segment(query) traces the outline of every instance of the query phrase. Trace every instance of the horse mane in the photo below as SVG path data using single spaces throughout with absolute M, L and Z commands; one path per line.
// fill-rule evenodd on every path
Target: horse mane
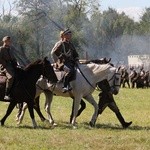
M 96 74 L 100 72 L 103 72 L 104 70 L 104 72 L 108 70 L 108 69 L 112 67 L 111 64 L 107 63 L 109 64 L 99 64 L 91 63 L 93 64 L 88 64 L 88 67 L 92 69 L 94 74 Z
M 26 66 L 25 65 L 24 71 L 27 71 L 34 67 L 35 65 L 40 64 L 42 60 L 40 59 L 39 59 L 35 61 L 30 63 Z
M 84 60 L 79 60 L 81 64 L 87 64 L 91 63 L 100 64 L 105 64 L 110 63 L 111 59 L 112 58 L 107 59 L 106 57 L 98 59 Z
M 87 70 L 89 74 L 93 72 L 95 74 L 97 74 L 97 72 L 106 71 L 107 69 L 112 67 L 109 63 L 107 64 L 102 64 L 90 63 L 88 64 L 82 64 L 79 66 L 83 69 L 80 69 L 84 72 L 86 70 Z

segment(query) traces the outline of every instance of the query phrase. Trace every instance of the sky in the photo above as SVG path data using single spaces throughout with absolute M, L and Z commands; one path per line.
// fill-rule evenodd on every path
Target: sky
M 148 7 L 150 7 L 150 0 L 99 0 L 101 6 L 100 8 L 103 12 L 103 10 L 107 10 L 109 6 L 110 7 L 116 9 L 119 13 L 124 12 L 131 18 L 135 20 L 135 21 L 139 21 L 140 17 L 144 12 L 144 9 Z M 9 4 L 8 6 L 9 1 L 11 3 L 15 0 L 0 0 L 0 13 L 2 9 L 2 5 L 5 4 L 5 8 L 9 8 Z
M 100 0 L 100 3 L 101 7 L 99 7 L 103 10 L 107 10 L 109 6 L 110 7 L 116 9 L 119 13 L 124 12 L 131 18 L 135 20 L 135 21 L 139 21 L 140 17 L 144 12 L 145 8 L 146 8 L 150 7 L 150 0 Z

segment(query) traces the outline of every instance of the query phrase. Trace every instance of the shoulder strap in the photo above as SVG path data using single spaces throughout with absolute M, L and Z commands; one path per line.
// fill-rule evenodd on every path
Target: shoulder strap
M 63 48 L 63 52 L 66 56 L 66 51 L 65 46 L 63 41 L 62 44 Z
M 10 50 L 12 48 L 10 48 L 6 50 L 8 51 L 7 52 L 11 60 L 12 60 L 12 58 L 10 54 Z

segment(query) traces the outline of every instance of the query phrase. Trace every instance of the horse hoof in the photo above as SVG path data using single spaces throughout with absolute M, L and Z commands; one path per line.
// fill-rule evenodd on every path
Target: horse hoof
M 38 126 L 33 126 L 33 129 L 36 129 L 37 127 Z
M 54 129 L 57 125 L 58 124 L 55 123 L 51 124 L 51 129 Z
M 125 129 L 129 127 L 132 123 L 132 121 L 130 122 L 125 122 L 123 125 L 124 130 Z
M 96 125 L 90 121 L 89 125 L 91 126 L 89 127 L 94 127 Z
M 3 126 L 4 126 L 4 123 L 0 121 L 0 125 Z
M 53 123 L 52 126 L 58 126 L 58 124 L 57 123 Z
M 77 129 L 77 126 L 73 125 L 72 129 L 73 127 L 73 129 Z
M 22 123 L 19 121 L 17 121 L 17 125 L 20 125 Z
M 50 125 L 55 126 L 59 125 L 53 121 L 49 121 Z

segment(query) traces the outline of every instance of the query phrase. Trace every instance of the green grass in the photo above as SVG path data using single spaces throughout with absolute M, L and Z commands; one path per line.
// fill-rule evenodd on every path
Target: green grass
M 78 124 L 78 129 L 74 130 L 69 124 L 69 120 L 72 102 L 69 98 L 58 97 L 54 97 L 54 100 L 52 104 L 52 113 L 55 120 L 59 125 L 53 129 L 47 122 L 42 123 L 36 113 L 35 114 L 36 120 L 38 125 L 38 129 L 32 129 L 32 123 L 27 110 L 22 124 L 19 126 L 16 125 L 15 116 L 18 110 L 15 108 L 11 115 L 7 119 L 4 127 L 0 127 L 0 150 L 118 150 L 150 150 L 150 117 L 149 113 L 150 103 L 150 89 L 132 89 L 124 88 L 126 89 L 121 89 L 119 94 L 115 96 L 116 102 L 120 110 L 126 121 L 134 121 L 130 128 L 126 129 L 122 129 L 122 128 L 114 113 L 108 108 L 104 111 L 102 115 L 98 117 L 95 128 L 91 129 L 89 128 L 88 124 L 91 118 L 93 111 L 93 107 L 86 102 L 87 107 L 81 115 L 77 120 Z M 0 119 L 4 116 L 8 104 L 0 101 Z M 47 117 L 44 111 L 44 94 L 41 97 L 41 108 L 43 113 Z M 98 93 L 96 90 L 93 95 L 98 102 Z

